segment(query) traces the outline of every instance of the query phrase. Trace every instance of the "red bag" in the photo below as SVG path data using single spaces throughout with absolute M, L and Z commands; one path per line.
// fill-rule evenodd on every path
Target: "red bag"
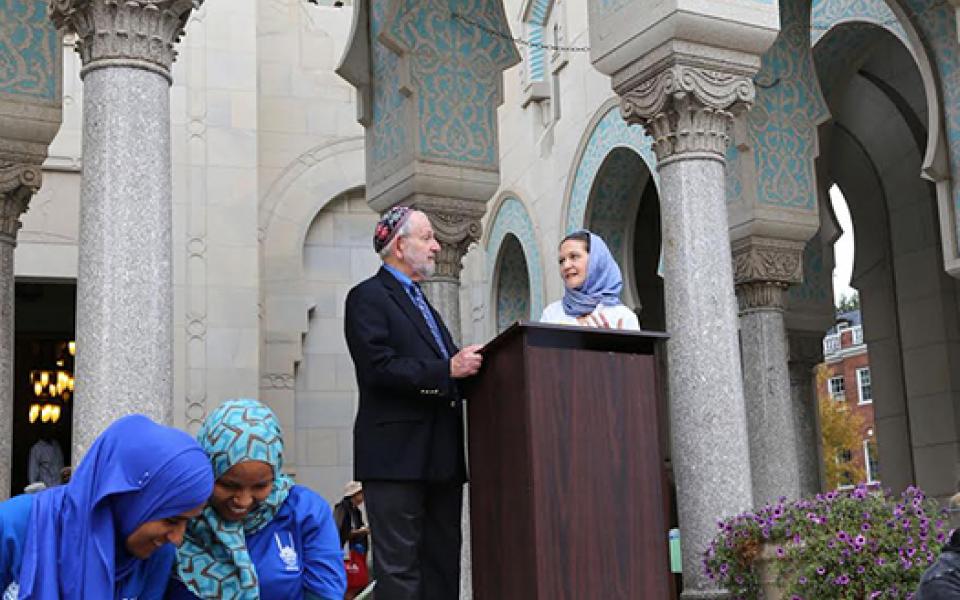
M 358 591 L 364 589 L 370 582 L 365 553 L 361 553 L 351 548 L 349 558 L 344 558 L 344 564 L 347 576 L 347 587 L 349 591 Z

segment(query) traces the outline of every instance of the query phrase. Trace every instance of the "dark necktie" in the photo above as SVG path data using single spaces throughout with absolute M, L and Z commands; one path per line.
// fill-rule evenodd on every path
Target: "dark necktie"
M 406 287 L 409 294 L 414 303 L 422 315 L 440 351 L 444 358 L 449 358 L 449 354 L 442 338 L 439 327 L 430 310 L 421 289 L 415 282 Z

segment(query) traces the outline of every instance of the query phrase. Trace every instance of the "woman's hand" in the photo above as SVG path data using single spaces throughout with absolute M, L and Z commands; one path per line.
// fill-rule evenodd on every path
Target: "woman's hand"
M 617 328 L 618 329 L 622 329 L 623 325 L 623 318 L 621 317 L 617 322 L 616 326 L 613 326 L 602 312 L 597 312 L 577 317 L 577 321 L 579 325 L 593 327 L 609 329 Z

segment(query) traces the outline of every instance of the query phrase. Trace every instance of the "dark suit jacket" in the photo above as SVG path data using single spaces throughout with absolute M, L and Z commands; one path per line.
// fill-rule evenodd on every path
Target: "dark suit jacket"
M 345 336 L 355 367 L 359 391 L 359 406 L 354 429 L 354 476 L 356 480 L 406 480 L 462 482 L 466 479 L 463 445 L 462 403 L 456 384 L 449 374 L 449 360 L 443 357 L 422 315 L 394 276 L 382 267 L 376 275 L 354 287 L 347 296 L 345 311 Z M 430 307 L 451 357 L 458 350 L 439 314 Z

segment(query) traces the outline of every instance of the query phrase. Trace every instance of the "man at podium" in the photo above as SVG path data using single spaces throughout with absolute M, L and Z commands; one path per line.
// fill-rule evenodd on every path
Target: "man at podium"
M 354 478 L 362 483 L 371 528 L 377 596 L 391 600 L 448 600 L 458 598 L 461 533 L 462 488 L 466 478 L 464 454 L 463 403 L 455 380 L 476 374 L 480 367 L 479 345 L 458 350 L 440 316 L 427 301 L 418 283 L 432 276 L 440 247 L 426 214 L 406 207 L 395 207 L 386 212 L 375 228 L 374 247 L 384 261 L 377 274 L 353 288 L 346 298 L 345 335 L 355 367 L 359 392 L 359 406 L 354 429 Z

